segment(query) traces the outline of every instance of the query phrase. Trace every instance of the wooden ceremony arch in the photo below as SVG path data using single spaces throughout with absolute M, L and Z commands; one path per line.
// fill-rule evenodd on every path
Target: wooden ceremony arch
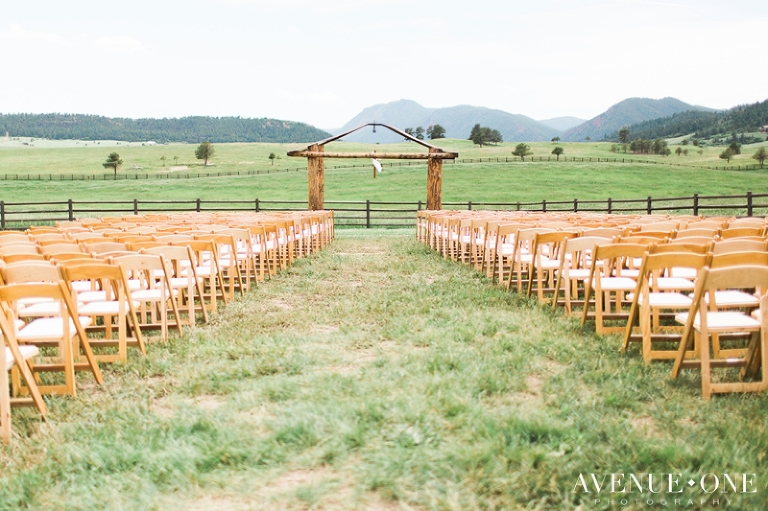
M 288 151 L 287 155 L 293 157 L 307 157 L 309 198 L 308 199 L 308 210 L 324 210 L 324 158 L 366 158 L 389 159 L 426 159 L 428 167 L 427 178 L 427 197 L 426 210 L 440 210 L 442 205 L 442 163 L 444 159 L 454 159 L 458 157 L 458 152 L 447 152 L 422 140 L 416 138 L 398 129 L 388 125 L 374 122 L 362 125 L 347 132 L 313 143 L 303 150 Z M 379 126 L 384 127 L 428 149 L 428 153 L 379 153 L 375 152 L 355 153 L 325 152 L 324 147 L 327 144 L 368 126 Z

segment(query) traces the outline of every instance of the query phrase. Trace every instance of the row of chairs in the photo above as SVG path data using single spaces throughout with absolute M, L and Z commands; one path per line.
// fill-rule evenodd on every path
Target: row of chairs
M 684 223 L 675 218 L 635 219 L 602 218 L 607 225 L 583 221 L 590 216 L 571 217 L 498 213 L 435 212 L 423 215 L 419 237 L 447 257 L 466 262 L 467 250 L 461 246 L 473 247 L 471 263 L 508 288 L 537 295 L 541 302 L 550 301 L 553 309 L 563 306 L 569 316 L 580 305 L 582 326 L 593 320 L 598 334 L 624 333 L 622 349 L 626 350 L 632 341 L 641 341 L 644 361 L 675 359 L 674 378 L 682 368 L 697 367 L 702 369 L 702 392 L 707 399 L 712 393 L 766 389 L 764 376 L 753 383 L 735 382 L 713 383 L 711 368 L 736 365 L 744 368 L 741 376 L 758 373 L 763 366 L 761 358 L 761 297 L 766 290 L 758 279 L 746 286 L 740 275 L 768 262 L 765 219 L 688 218 Z M 715 291 L 711 289 L 715 275 L 726 288 Z M 475 234 L 452 227 L 462 225 L 475 227 Z M 714 315 L 708 324 L 702 310 Z M 712 335 L 713 320 L 721 330 Z M 721 338 L 731 347 L 721 349 Z M 713 275 L 708 282 L 703 275 Z
M 18 405 L 35 406 L 43 418 L 47 413 L 42 394 L 76 395 L 75 372 L 88 371 L 99 385 L 103 380 L 98 364 L 125 361 L 132 346 L 145 355 L 147 338 L 156 334 L 166 340 L 171 330 L 181 333 L 183 326 L 206 322 L 220 300 L 225 303 L 257 281 L 288 267 L 296 257 L 303 257 L 326 246 L 333 238 L 333 212 L 313 212 L 305 214 L 242 215 L 175 215 L 171 218 L 121 218 L 116 221 L 63 222 L 56 226 L 31 228 L 25 232 L 0 232 L 0 325 L 5 344 L 0 362 L 4 364 L 0 392 L 0 439 L 11 440 L 10 407 Z M 145 226 L 143 234 L 126 230 Z M 62 250 L 48 250 L 61 244 Z

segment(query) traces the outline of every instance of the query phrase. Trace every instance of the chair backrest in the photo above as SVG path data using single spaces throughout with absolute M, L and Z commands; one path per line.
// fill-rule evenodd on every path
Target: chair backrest
M 718 268 L 739 265 L 751 265 L 768 266 L 768 252 L 764 251 L 740 251 L 736 252 L 730 252 L 713 254 L 711 262 L 709 266 L 712 268 Z
M 670 240 L 666 243 L 658 244 L 651 244 L 649 247 L 649 252 L 653 254 L 685 252 L 703 254 L 711 252 L 714 241 L 708 239 L 706 243 L 696 242 L 689 242 L 685 241 L 692 238 L 679 238 L 681 239 Z
M 47 282 L 58 282 L 61 278 L 58 268 L 50 262 L 32 261 L 30 262 L 19 262 L 7 264 L 5 267 L 0 268 L 0 274 L 2 274 L 3 282 L 7 284 L 16 283 Z
M 24 242 L 25 243 L 17 244 L 17 243 L 6 245 L 0 246 L 0 255 L 13 254 L 38 254 L 39 251 L 36 245 Z
M 764 251 L 768 250 L 768 241 L 763 239 L 747 239 L 733 238 L 731 239 L 719 240 L 715 242 L 712 250 L 714 254 L 718 254 L 731 252 L 748 251 Z
M 11 244 L 17 242 L 33 242 L 33 241 L 28 234 L 17 232 L 4 232 L 0 237 L 0 245 L 4 245 Z
M 68 253 L 82 251 L 83 246 L 75 242 L 68 243 L 57 243 L 45 245 L 41 245 L 39 249 L 40 252 L 45 255 L 47 254 Z
M 726 239 L 736 238 L 748 236 L 764 236 L 765 232 L 765 226 L 761 227 L 731 227 L 722 230 L 720 234 L 721 238 Z
M 108 252 L 123 251 L 127 251 L 127 247 L 126 243 L 117 242 L 111 241 L 106 242 L 92 243 L 87 244 L 84 248 L 84 250 L 90 253 L 101 254 Z
M 678 231 L 675 237 L 677 239 L 695 237 L 703 237 L 714 238 L 719 235 L 721 229 L 717 228 L 691 228 L 687 229 Z
M 708 253 L 678 252 L 667 252 L 663 253 L 647 253 L 643 260 L 641 268 L 640 275 L 643 279 L 647 280 L 649 276 L 670 275 L 673 269 L 692 269 L 698 272 L 710 263 L 712 255 Z M 654 279 L 654 288 L 657 282 L 656 279 Z

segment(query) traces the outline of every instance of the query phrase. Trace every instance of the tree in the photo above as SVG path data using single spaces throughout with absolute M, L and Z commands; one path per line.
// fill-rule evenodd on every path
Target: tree
M 483 137 L 482 130 L 479 123 L 474 125 L 468 138 L 469 140 L 473 141 L 474 144 L 482 146 L 486 142 Z
M 178 162 L 179 157 L 178 156 L 174 156 L 173 158 L 174 162 L 174 164 L 175 166 Z
M 551 141 L 553 143 L 559 142 L 561 140 L 559 136 L 556 136 L 552 138 Z
M 724 159 L 729 163 L 731 158 L 735 155 L 734 154 L 731 149 L 732 148 L 728 148 L 723 151 L 719 156 L 720 159 Z
M 675 151 L 676 155 L 679 156 L 681 155 L 683 151 L 681 147 L 679 146 L 678 146 Z
M 630 132 L 629 127 L 624 127 L 619 130 L 618 136 L 619 134 L 619 141 L 623 144 L 628 144 L 630 140 Z
M 752 158 L 758 161 L 759 163 L 761 168 L 763 168 L 764 164 L 764 162 L 768 156 L 768 152 L 765 147 L 761 147 L 753 154 Z
M 513 155 L 522 157 L 521 158 L 524 162 L 525 156 L 533 154 L 531 150 L 530 146 L 524 143 L 520 143 L 516 145 L 515 149 L 512 153 Z
M 214 149 L 213 145 L 209 142 L 202 142 L 195 151 L 195 155 L 197 159 L 204 159 L 204 165 L 208 166 L 208 160 L 214 156 Z
M 730 144 L 728 149 L 731 150 L 731 151 L 733 155 L 737 155 L 741 154 L 741 144 L 738 144 L 740 143 L 734 141 Z
M 274 165 L 274 161 L 276 157 L 276 154 L 273 152 L 271 152 L 268 157 L 271 161 L 272 165 Z
M 163 155 L 162 157 L 161 155 L 162 166 L 165 167 L 165 164 L 167 159 L 165 155 Z
M 475 124 L 468 139 L 481 146 L 490 144 L 503 142 L 503 137 L 499 131 L 488 127 L 482 127 L 478 124 Z
M 413 132 L 416 138 L 420 140 L 423 140 L 425 131 L 423 127 L 419 126 Z
M 440 139 L 441 138 L 445 138 L 446 131 L 440 124 L 436 124 L 428 127 L 426 133 L 430 140 Z
M 110 153 L 106 161 L 102 164 L 104 168 L 109 168 L 113 169 L 115 177 L 119 168 L 123 163 L 123 161 L 120 157 L 118 153 L 114 152 Z
M 561 147 L 556 147 L 552 150 L 551 154 L 552 154 L 556 155 L 558 162 L 559 160 L 559 156 L 564 153 L 564 149 Z

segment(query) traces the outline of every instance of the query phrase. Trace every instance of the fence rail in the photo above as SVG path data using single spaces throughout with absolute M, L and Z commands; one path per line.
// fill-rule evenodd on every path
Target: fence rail
M 140 172 L 140 170 L 127 169 L 118 173 L 57 173 L 12 173 L 0 174 L 0 180 L 21 181 L 65 181 L 154 180 L 195 179 L 199 178 L 214 177 L 249 176 L 296 172 L 306 172 L 306 166 L 289 168 L 271 168 L 252 170 L 213 172 L 178 171 L 174 172 Z M 591 163 L 651 164 L 714 170 L 747 171 L 758 170 L 762 168 L 759 164 L 749 165 L 713 166 L 693 165 L 682 163 L 626 158 L 562 157 L 558 159 L 550 156 L 528 156 L 524 162 Z M 445 164 L 502 163 L 523 163 L 519 157 L 492 157 L 490 158 L 476 158 L 444 160 Z M 427 166 L 425 161 L 395 161 L 393 162 L 382 162 L 382 167 Z M 369 164 L 326 165 L 325 169 L 372 168 Z
M 95 216 L 126 216 L 153 213 L 240 211 L 262 212 L 277 211 L 301 211 L 307 208 L 307 201 L 254 200 L 186 200 L 156 201 L 135 199 L 123 201 L 78 201 L 72 200 L 49 202 L 16 202 L 0 201 L 0 229 L 24 229 L 32 225 L 49 225 L 55 222 Z M 751 191 L 741 195 L 697 195 L 681 197 L 623 199 L 550 201 L 526 202 L 444 202 L 443 209 L 531 211 L 536 212 L 580 212 L 652 214 L 656 213 L 743 216 L 768 216 L 768 194 L 756 194 Z M 425 202 L 364 201 L 325 201 L 325 208 L 335 210 L 336 225 L 340 227 L 372 228 L 379 227 L 414 227 L 416 220 L 416 212 L 425 208 Z

